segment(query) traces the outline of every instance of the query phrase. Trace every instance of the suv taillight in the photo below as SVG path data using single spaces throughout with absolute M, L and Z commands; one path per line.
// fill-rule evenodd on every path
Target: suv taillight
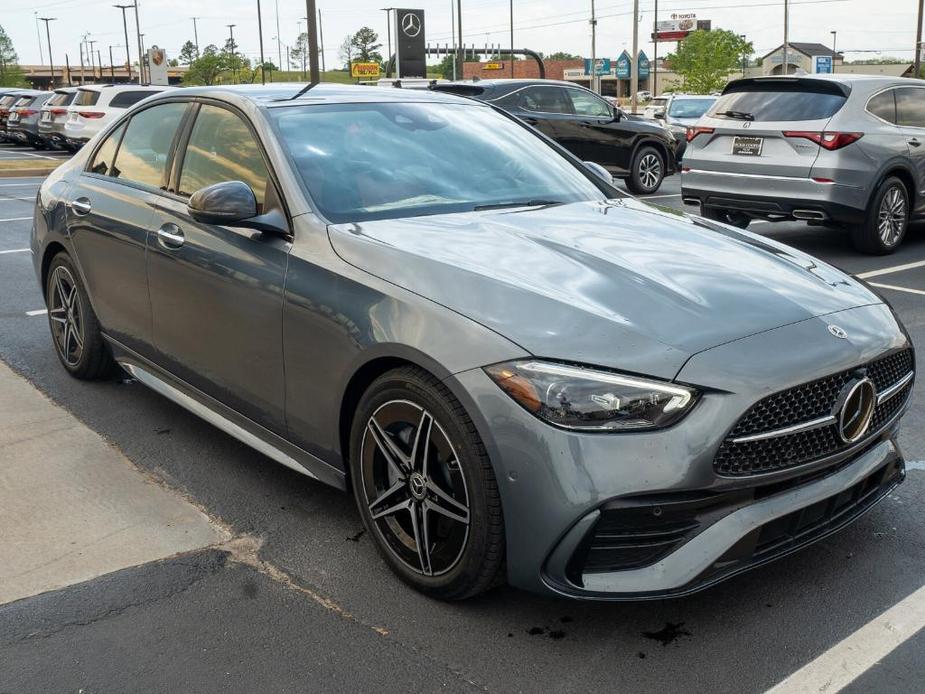
M 53 115 L 63 115 L 67 113 L 67 109 L 65 108 L 51 108 L 50 111 Z
M 93 119 L 98 118 L 102 118 L 105 114 L 104 112 L 82 111 L 77 113 L 78 115 L 85 118 Z
M 784 131 L 783 136 L 790 138 L 796 138 L 807 139 L 813 142 L 827 150 L 836 150 L 844 147 L 856 141 L 862 137 L 863 133 L 858 132 L 812 131 Z
M 695 127 L 688 127 L 686 131 L 686 141 L 689 143 L 695 139 L 698 135 L 703 134 L 714 134 L 714 128 L 704 127 Z
M 30 109 L 17 109 L 17 111 L 21 117 L 29 117 L 36 114 L 37 111 Z

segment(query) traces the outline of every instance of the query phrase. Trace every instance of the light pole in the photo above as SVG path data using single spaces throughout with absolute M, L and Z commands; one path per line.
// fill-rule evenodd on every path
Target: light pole
M 265 65 L 264 48 L 262 28 L 262 16 L 260 0 L 257 0 L 258 28 L 260 55 L 260 62 L 261 80 L 262 84 L 265 84 Z
M 320 45 L 319 49 L 321 64 L 321 71 L 322 73 L 326 72 L 324 52 L 324 47 L 323 30 L 321 10 L 322 9 L 318 8 L 318 19 L 319 41 Z
M 652 88 L 651 90 L 653 98 L 658 95 L 658 15 L 658 0 L 655 0 L 654 7 L 653 32 L 653 50 L 652 73 Z
M 38 20 L 45 22 L 46 28 L 46 35 L 48 46 L 48 51 L 50 67 L 50 84 L 51 88 L 54 88 L 54 82 L 55 78 L 54 69 L 54 64 L 52 56 L 50 37 L 49 22 L 57 20 L 56 18 L 46 17 L 42 17 Z
M 115 83 L 114 63 L 112 50 L 113 46 L 109 45 L 110 68 L 111 78 L 112 82 Z
M 315 0 L 306 0 L 306 9 L 309 55 L 310 83 L 315 84 L 320 83 L 318 45 L 318 34 L 316 25 L 317 19 L 317 10 Z
M 638 37 L 639 15 L 639 0 L 634 0 L 632 52 L 631 93 L 631 112 L 636 114 L 638 105 L 639 73 L 639 54 Z
M 126 65 L 128 73 L 128 82 L 132 82 L 131 64 L 127 26 L 126 13 L 125 15 L 126 10 L 132 7 L 131 5 L 123 5 L 117 4 L 112 6 L 115 8 L 121 9 L 122 13 L 126 54 Z
M 919 0 L 918 7 L 916 35 L 914 65 L 914 72 L 915 78 L 920 78 L 921 66 L 922 33 L 923 21 L 923 0 Z
M 457 58 L 456 63 L 457 65 L 458 79 L 465 79 L 464 66 L 465 49 L 463 41 L 463 32 L 461 0 L 457 0 L 457 12 L 456 29 L 458 33 L 457 52 Z
M 387 45 L 386 68 L 388 74 L 388 72 L 392 55 L 391 34 L 391 11 L 395 8 L 389 7 L 387 8 L 381 8 L 381 11 L 385 12 L 387 17 Z
M 238 74 L 236 62 L 236 50 L 233 33 L 233 30 L 236 24 L 228 24 L 226 28 L 229 28 L 230 36 L 230 43 L 232 62 L 233 78 L 234 76 L 235 83 L 237 83 L 237 74 Z
M 98 42 L 95 40 L 87 40 L 88 48 L 88 56 L 91 69 L 91 73 L 95 80 L 97 76 L 96 73 L 96 67 L 94 63 L 94 58 L 93 54 L 94 50 L 93 45 Z
M 835 30 L 829 32 L 832 35 L 833 39 L 832 47 L 833 57 L 833 65 L 834 63 L 834 54 L 837 53 L 836 48 L 837 31 Z
M 512 80 L 514 77 L 514 23 L 513 4 L 513 0 L 510 0 L 509 4 L 510 26 L 510 73 Z
M 196 50 L 196 58 L 200 57 L 200 54 L 198 38 L 198 30 L 197 23 L 198 17 L 191 17 L 194 29 L 194 39 Z
M 43 52 L 41 44 L 41 37 L 40 33 L 39 20 L 37 12 L 38 11 L 34 11 L 35 24 L 36 28 L 37 38 L 37 43 L 40 53 L 40 65 L 44 65 L 44 59 Z
M 595 11 L 595 0 L 591 0 L 591 16 L 590 23 L 592 32 L 591 37 L 591 62 L 590 60 L 591 72 L 590 83 L 592 91 L 599 92 L 597 88 L 596 63 L 596 25 L 597 23 Z
M 786 75 L 789 74 L 789 58 L 788 54 L 789 26 L 789 0 L 784 0 L 784 38 L 782 56 L 782 74 Z
M 140 22 L 138 4 L 138 0 L 133 0 L 133 5 L 135 13 L 136 32 L 138 39 L 139 65 L 139 85 L 143 84 L 145 74 L 142 41 L 142 35 L 140 31 Z
M 277 43 L 278 51 L 278 56 L 279 64 L 278 69 L 283 71 L 282 58 L 282 46 L 281 41 L 280 34 L 279 11 L 278 0 L 275 0 L 276 21 L 277 31 L 276 39 Z

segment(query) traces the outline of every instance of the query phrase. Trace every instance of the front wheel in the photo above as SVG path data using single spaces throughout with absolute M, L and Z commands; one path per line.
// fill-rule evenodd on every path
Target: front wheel
M 910 210 L 908 193 L 902 181 L 894 177 L 890 177 L 883 182 L 874 195 L 863 223 L 852 230 L 852 240 L 856 249 L 865 253 L 883 255 L 892 253 L 900 244 L 904 238 L 908 227 Z
M 426 372 L 410 366 L 388 372 L 376 380 L 363 395 L 355 415 L 350 442 L 350 466 L 354 495 L 364 524 L 386 562 L 399 577 L 419 591 L 441 599 L 456 600 L 471 597 L 490 588 L 503 579 L 504 547 L 504 526 L 498 487 L 488 456 L 469 416 L 444 384 Z
M 627 179 L 626 185 L 634 194 L 652 194 L 658 190 L 665 176 L 665 165 L 659 151 L 651 146 L 643 146 L 637 151 L 633 161 L 630 175 Z
M 703 217 L 742 229 L 747 228 L 751 222 L 751 218 L 745 213 L 733 210 L 709 207 L 703 207 L 701 213 Z

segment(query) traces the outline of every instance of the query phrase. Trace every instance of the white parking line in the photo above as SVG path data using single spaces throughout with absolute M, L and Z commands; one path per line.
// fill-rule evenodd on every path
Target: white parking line
M 14 156 L 8 157 L 12 159 L 18 158 L 21 155 L 37 158 L 49 160 L 54 160 L 62 158 L 44 155 L 35 154 L 30 152 L 22 151 L 4 151 L 1 153 L 8 153 Z
M 0 254 L 6 254 L 23 253 L 28 252 L 31 250 L 28 248 L 23 248 L 19 249 L 0 250 Z
M 29 311 L 27 311 L 25 315 L 29 316 L 33 316 L 46 315 L 47 313 L 47 308 L 45 309 L 41 309 Z
M 19 221 L 32 220 L 31 216 L 27 217 L 23 217 L 11 218 L 0 219 L 0 222 L 6 222 Z
M 19 197 L 0 195 L 0 202 L 9 201 L 17 201 L 32 202 L 36 198 L 26 197 Z
M 904 599 L 769 690 L 767 694 L 803 694 L 809 692 L 835 694 L 879 662 L 925 626 L 925 585 Z
M 925 471 L 925 460 L 919 460 L 915 461 L 906 461 L 906 470 L 908 471 L 912 470 L 919 471 Z
M 921 290 L 898 286 L 871 282 L 870 285 L 879 288 L 909 293 L 925 296 L 925 291 Z
M 918 261 L 901 265 L 859 273 L 856 276 L 860 278 L 865 279 L 882 275 L 900 272 L 925 266 L 925 261 Z
M 681 197 L 681 193 L 677 194 L 668 194 L 652 195 L 641 198 L 644 200 L 666 198 Z
M 37 187 L 42 183 L 37 181 L 32 183 L 24 183 L 4 184 L 0 184 L 0 188 L 5 187 L 26 187 L 33 186 Z

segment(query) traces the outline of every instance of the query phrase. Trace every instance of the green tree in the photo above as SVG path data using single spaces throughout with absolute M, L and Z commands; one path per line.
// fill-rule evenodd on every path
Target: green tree
M 339 49 L 339 56 L 343 62 L 347 71 L 350 71 L 350 66 L 354 59 L 354 55 L 353 36 L 349 35 L 344 38 L 344 39 Z
M 192 41 L 188 40 L 182 46 L 178 57 L 180 62 L 185 65 L 190 65 L 198 56 L 198 48 Z
M 563 51 L 559 51 L 549 55 L 545 55 L 541 54 L 544 60 L 578 60 L 582 58 L 580 56 Z
M 307 65 L 307 57 L 308 53 L 307 48 L 308 37 L 307 33 L 303 32 L 297 38 L 290 51 L 290 68 L 294 66 L 296 70 L 301 71 L 303 64 L 303 56 L 305 59 L 305 65 Z
M 18 57 L 11 40 L 1 25 L 0 25 L 0 86 L 27 86 L 23 73 L 18 64 Z
M 665 57 L 665 61 L 671 69 L 682 77 L 685 92 L 705 94 L 722 89 L 727 82 L 730 74 L 740 69 L 742 59 L 751 55 L 754 51 L 751 42 L 746 41 L 733 32 L 725 30 L 697 31 L 690 34 L 680 43 L 676 52 Z
M 188 71 L 183 75 L 183 83 L 189 85 L 211 85 L 219 83 L 225 70 L 224 57 L 215 45 L 209 45 L 202 52 L 201 56 L 190 63 Z
M 377 33 L 369 27 L 364 26 L 350 37 L 350 44 L 352 48 L 352 54 L 353 60 L 360 62 L 373 62 L 382 63 L 383 58 L 379 50 L 382 46 Z

